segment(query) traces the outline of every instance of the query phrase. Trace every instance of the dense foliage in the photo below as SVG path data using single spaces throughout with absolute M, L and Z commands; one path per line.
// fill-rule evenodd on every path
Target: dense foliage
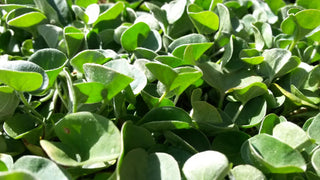
M 294 2 L 279 0 L 218 0 L 126 1 L 106 2 L 95 0 L 0 0 L 0 175 L 0 179 L 128 179 L 132 180 L 155 179 L 186 179 L 190 180 L 209 179 L 320 179 L 320 116 L 319 112 L 320 96 L 320 46 L 320 2 L 313 0 L 298 0 Z

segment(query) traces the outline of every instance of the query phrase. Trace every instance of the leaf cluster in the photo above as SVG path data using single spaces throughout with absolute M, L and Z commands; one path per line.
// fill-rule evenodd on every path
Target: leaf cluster
M 138 179 L 185 179 L 189 180 L 214 179 L 320 179 L 320 64 L 320 2 L 312 0 L 298 0 L 294 2 L 279 0 L 228 0 L 118 1 L 105 3 L 97 0 L 0 0 L 0 179 Z

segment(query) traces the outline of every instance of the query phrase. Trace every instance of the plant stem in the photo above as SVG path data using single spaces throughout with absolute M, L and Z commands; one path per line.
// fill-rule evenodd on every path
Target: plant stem
M 77 110 L 77 104 L 76 97 L 72 82 L 68 69 L 66 67 L 62 70 L 64 71 L 67 82 L 68 89 L 70 101 L 70 107 L 69 112 L 75 113 Z
M 50 104 L 49 108 L 49 112 L 47 118 L 48 119 L 50 118 L 54 111 L 56 102 L 59 96 L 59 92 L 58 91 L 60 90 L 56 89 L 53 91 L 52 102 Z
M 239 116 L 245 104 L 241 104 L 238 109 L 232 120 L 232 122 L 235 122 L 236 120 Z
M 67 108 L 68 108 L 68 106 L 66 102 L 63 98 L 63 96 L 60 91 L 60 89 L 58 85 L 57 80 L 55 84 L 55 88 L 57 91 L 59 98 L 60 96 L 60 100 L 61 100 L 63 105 Z
M 27 112 L 31 114 L 33 116 L 34 113 L 34 115 L 36 116 L 34 116 L 36 120 L 42 124 L 45 122 L 43 122 L 45 118 L 32 107 L 28 102 L 23 94 L 23 92 L 19 91 L 17 92 L 20 98 L 23 103 L 33 114 L 32 114 L 28 111 Z
M 161 103 L 166 96 L 167 95 L 167 91 L 165 91 L 159 99 L 158 104 L 157 102 L 156 107 Z
M 174 105 L 176 105 L 179 99 L 180 95 L 176 95 L 174 99 Z
M 291 52 L 292 52 L 297 42 L 298 41 L 294 40 L 293 41 L 290 45 L 289 49 L 287 49 Z

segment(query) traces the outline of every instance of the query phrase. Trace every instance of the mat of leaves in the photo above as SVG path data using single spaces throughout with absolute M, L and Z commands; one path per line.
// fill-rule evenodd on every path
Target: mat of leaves
M 0 2 L 0 179 L 60 179 L 119 179 L 123 180 L 166 179 L 208 180 L 217 179 L 320 179 L 320 89 L 320 20 L 320 2 L 313 0 L 298 0 L 293 3 L 281 0 L 225 0 L 119 1 L 106 3 L 96 0 L 6 0 Z

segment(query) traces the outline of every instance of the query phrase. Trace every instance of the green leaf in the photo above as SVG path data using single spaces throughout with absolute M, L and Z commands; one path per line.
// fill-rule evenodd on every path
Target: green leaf
M 57 179 L 66 180 L 70 179 L 70 175 L 66 173 L 63 169 L 53 162 L 45 158 L 37 156 L 32 156 L 28 155 L 20 158 L 14 163 L 13 170 L 18 171 L 25 171 L 29 173 L 30 173 L 38 178 L 43 179 L 49 179 L 47 180 L 53 179 Z
M 2 168 L 0 168 L 0 172 L 11 170 L 13 166 L 13 160 L 12 156 L 8 155 L 9 154 L 0 153 L 0 164 L 3 163 L 4 167 L 2 165 Z
M 319 177 L 320 173 L 320 160 L 319 162 L 320 158 L 320 151 L 318 148 L 313 154 L 311 158 L 311 162 L 312 166 L 315 170 Z
M 129 64 L 127 60 L 123 59 L 118 59 L 120 60 L 115 60 L 107 62 L 104 66 L 108 67 L 116 71 L 134 79 L 130 84 L 130 88 L 131 87 L 134 94 L 136 95 L 140 93 L 143 90 L 147 83 L 147 79 L 144 73 L 142 72 L 137 68 L 133 65 Z
M 27 28 L 31 27 L 40 23 L 47 18 L 46 17 L 46 16 L 40 12 L 33 10 L 35 9 L 27 8 L 21 8 L 13 10 L 9 13 L 6 20 L 9 25 L 16 27 L 23 28 Z
M 121 143 L 120 133 L 116 126 L 108 119 L 102 116 L 88 112 L 80 112 L 78 113 L 68 114 L 58 122 L 54 128 L 54 130 L 61 142 L 52 142 L 45 140 L 40 141 L 41 146 L 51 159 L 59 164 L 67 166 L 85 166 L 90 168 L 90 166 L 96 167 L 105 167 L 109 161 L 113 161 L 119 156 Z M 105 142 L 108 142 L 108 146 L 105 146 Z
M 320 114 L 319 114 L 317 115 L 316 115 L 309 126 L 307 130 L 308 135 L 313 139 L 315 140 L 318 145 L 320 142 L 320 135 L 318 130 L 320 126 Z
M 277 138 L 283 142 L 289 145 L 293 148 L 299 150 L 300 150 L 308 146 L 312 143 L 306 132 L 301 128 L 295 124 L 290 122 L 281 122 L 274 127 L 273 132 L 273 136 Z
M 238 87 L 230 89 L 228 92 L 233 92 L 234 97 L 238 100 L 243 104 L 244 104 L 250 100 L 254 98 L 262 95 L 266 93 L 267 93 L 268 88 L 267 87 L 264 83 L 260 82 L 255 82 L 247 86 L 242 88 L 243 87 Z
M 12 138 L 16 139 L 27 138 L 27 136 L 31 134 L 32 137 L 31 138 L 40 140 L 39 139 L 42 128 L 43 127 L 36 124 L 37 121 L 32 117 L 27 114 L 19 114 L 17 113 L 12 117 L 6 120 L 4 124 L 3 123 L 3 128 L 8 135 Z
M 49 79 L 49 83 L 48 87 L 52 87 L 58 75 L 66 65 L 68 61 L 66 55 L 60 51 L 55 49 L 48 48 L 37 51 L 29 57 L 28 61 L 32 62 L 38 65 L 45 70 L 46 73 Z
M 75 3 L 77 5 L 85 8 L 91 4 L 97 3 L 99 1 L 97 0 L 75 0 L 74 4 Z
M 195 153 L 200 152 L 211 149 L 211 147 L 208 138 L 200 131 L 192 128 L 190 129 L 179 129 L 171 131 L 168 131 L 164 132 L 164 137 L 165 135 L 166 140 L 174 146 L 179 147 L 191 153 Z
M 47 44 L 50 48 L 57 48 L 59 43 L 63 36 L 63 31 L 60 27 L 48 24 L 42 24 L 37 26 L 37 29 L 39 33 L 44 39 Z
M 224 33 L 228 34 L 232 32 L 233 28 L 232 27 L 230 16 L 230 13 L 228 9 L 224 4 L 218 2 L 217 7 L 219 19 L 219 29 L 215 36 L 215 39 L 218 39 L 221 34 Z
M 226 107 L 224 111 L 231 117 L 233 117 L 233 122 L 238 125 L 244 128 L 248 128 L 256 126 L 261 122 L 266 114 L 267 108 L 267 104 L 264 98 L 262 97 L 257 97 L 253 99 L 252 99 L 245 104 L 233 103 L 230 102 Z M 238 112 L 241 114 L 236 114 Z
M 64 38 L 66 42 L 68 55 L 70 57 L 72 57 L 82 49 L 84 45 L 84 40 L 85 36 L 83 32 L 80 30 L 72 26 L 69 26 L 64 28 Z
M 265 133 L 271 135 L 273 134 L 273 130 L 276 125 L 282 123 L 282 122 L 286 122 L 286 119 L 283 117 L 279 117 L 275 114 L 271 113 L 273 114 L 267 114 L 269 115 L 265 116 L 260 126 L 259 133 L 260 134 Z
M 110 50 L 110 56 L 108 56 L 106 57 L 104 53 L 102 51 L 96 50 L 84 50 L 75 55 L 70 61 L 70 64 L 78 71 L 82 73 L 84 73 L 83 66 L 85 63 L 89 63 L 102 64 L 110 60 L 116 55 L 115 52 L 114 52 Z
M 179 38 L 174 40 L 168 47 L 168 51 L 171 52 L 178 47 L 182 45 L 186 45 L 198 43 L 205 43 L 209 42 L 205 36 L 200 34 L 188 34 L 190 35 L 183 36 Z
M 266 134 L 260 134 L 251 138 L 245 143 L 243 145 L 241 150 L 242 158 L 248 163 L 259 168 L 262 172 L 267 173 L 277 173 L 281 174 L 305 172 L 306 168 L 306 164 L 304 159 L 299 152 L 288 145 L 282 142 L 276 138 Z
M 192 120 L 188 113 L 183 110 L 183 109 L 176 107 L 166 106 L 168 107 L 161 107 L 155 108 L 148 112 L 138 123 L 139 124 L 141 124 L 149 122 L 163 121 L 167 121 L 174 120 L 184 122 L 191 124 L 192 122 Z
M 302 99 L 291 93 L 287 91 L 277 84 L 274 83 L 273 85 L 275 85 L 280 91 L 280 92 L 293 102 L 295 104 L 299 106 L 305 105 L 311 107 L 315 109 L 316 109 L 320 108 L 314 104 L 304 100 L 305 99 Z
M 158 80 L 165 85 L 168 90 L 169 90 L 171 85 L 176 78 L 177 78 L 178 74 L 178 73 L 173 70 L 170 66 L 163 64 L 150 62 L 145 65 Z
M 195 65 L 196 63 L 200 58 L 213 44 L 214 43 L 193 43 L 195 44 L 183 45 L 182 45 L 176 48 L 171 54 L 179 58 L 183 59 L 183 63 L 181 64 L 191 65 Z
M 223 121 L 217 109 L 212 105 L 204 101 L 194 101 L 196 102 L 192 102 L 193 111 L 192 114 L 192 118 L 198 123 L 203 123 L 212 124 L 214 125 L 221 124 Z
M 247 134 L 243 132 L 239 131 L 232 131 L 228 132 L 223 132 L 216 135 L 212 143 L 212 149 L 216 151 L 218 151 L 224 154 L 229 160 L 231 162 L 235 165 L 238 164 L 242 164 L 244 163 L 241 157 L 241 156 L 240 152 L 242 144 L 251 137 Z
M 201 8 L 194 4 L 190 4 L 188 7 L 188 14 L 191 19 L 197 30 L 200 34 L 209 34 L 215 32 L 219 27 L 219 18 L 214 12 L 210 11 L 201 11 Z
M 49 20 L 55 24 L 66 26 L 68 24 L 73 20 L 73 16 L 71 8 L 69 5 L 70 2 L 63 0 L 53 0 L 55 1 L 47 0 L 34 0 L 34 2 L 39 9 L 43 12 L 45 13 Z
M 229 171 L 229 164 L 228 160 L 225 155 L 216 151 L 203 151 L 205 152 L 198 153 L 194 155 L 186 161 L 184 165 L 183 166 L 182 170 L 187 180 L 197 180 L 200 176 L 204 179 L 210 179 L 214 180 L 218 179 L 222 179 L 226 176 Z
M 300 64 L 300 59 L 296 57 L 291 57 L 291 52 L 287 50 L 274 48 L 276 49 L 265 50 L 262 55 L 264 58 L 264 62 L 263 62 L 258 66 L 260 67 L 259 71 L 264 75 L 268 77 L 269 82 L 270 82 L 275 78 L 282 76 L 287 73 L 291 71 L 295 68 Z
M 312 9 L 308 9 L 299 12 L 295 14 L 295 17 L 299 26 L 305 29 L 313 29 L 320 25 L 320 23 L 316 20 L 320 18 L 320 10 Z
M 97 82 L 85 82 L 83 83 L 77 83 L 72 85 L 74 85 L 76 94 L 79 101 L 79 102 L 88 103 L 88 104 L 92 103 L 96 103 L 100 102 L 106 98 L 106 94 L 107 94 L 104 84 Z
M 109 28 L 115 28 L 122 23 L 119 20 L 117 23 L 117 20 L 121 14 L 125 7 L 124 3 L 120 1 L 115 4 L 111 4 L 113 5 L 108 9 L 99 15 L 98 19 L 93 23 L 93 28 L 98 30 L 100 32 L 108 27 Z
M 174 90 L 177 95 L 180 95 L 186 88 L 197 80 L 202 76 L 202 72 L 194 68 L 190 67 L 180 67 L 173 69 L 167 65 L 158 63 L 147 63 L 146 66 L 159 81 L 165 85 L 167 93 L 168 92 Z
M 260 170 L 253 166 L 249 165 L 239 165 L 235 167 L 231 170 L 232 177 L 238 180 L 256 179 L 265 180 L 266 180 L 266 178 L 265 176 Z
M 240 53 L 239 55 L 241 59 L 242 60 L 247 63 L 251 65 L 256 65 L 260 64 L 264 61 L 264 57 L 262 56 L 261 55 L 259 51 L 255 49 L 243 49 Z
M 151 31 L 149 26 L 146 23 L 142 22 L 138 22 L 130 27 L 126 30 L 125 30 L 121 36 L 121 43 L 122 47 L 128 51 L 134 51 L 136 48 L 141 46 L 142 44 L 140 43 L 147 39 L 149 32 Z
M 0 174 L 0 180 L 11 180 L 15 179 L 32 180 L 37 180 L 37 178 L 33 175 L 29 173 L 22 171 L 12 171 L 8 172 L 5 172 Z
M 170 155 L 166 153 L 162 153 L 160 152 L 148 154 L 146 151 L 140 148 L 138 148 L 131 151 L 124 157 L 122 165 L 120 168 L 120 172 L 119 177 L 124 180 L 139 180 L 156 179 L 160 177 L 166 180 L 177 179 L 181 179 L 178 164 L 174 158 Z
M 18 98 L 14 92 L 12 88 L 5 86 L 0 86 L 0 100 L 1 98 L 0 107 L 0 121 L 3 119 L 5 119 L 13 114 L 19 103 L 19 99 Z
M 160 8 L 165 10 L 167 19 L 169 24 L 173 24 L 174 23 L 179 19 L 181 18 L 184 12 L 187 2 L 186 0 L 174 0 L 167 3 L 165 4 Z
M 9 86 L 14 89 L 18 91 L 24 91 L 29 92 L 37 90 L 41 91 L 46 89 L 48 87 L 48 83 L 49 83 L 48 77 L 43 69 L 39 66 L 31 62 L 25 61 L 9 61 L 7 62 L 1 62 L 0 65 L 0 82 L 7 84 Z
M 91 63 L 87 63 L 83 65 L 84 71 L 86 77 L 89 82 L 98 82 L 104 84 L 104 85 L 107 90 L 107 99 L 110 100 L 122 90 L 126 88 L 133 80 L 132 78 L 118 72 L 112 69 L 105 66 L 100 65 Z

